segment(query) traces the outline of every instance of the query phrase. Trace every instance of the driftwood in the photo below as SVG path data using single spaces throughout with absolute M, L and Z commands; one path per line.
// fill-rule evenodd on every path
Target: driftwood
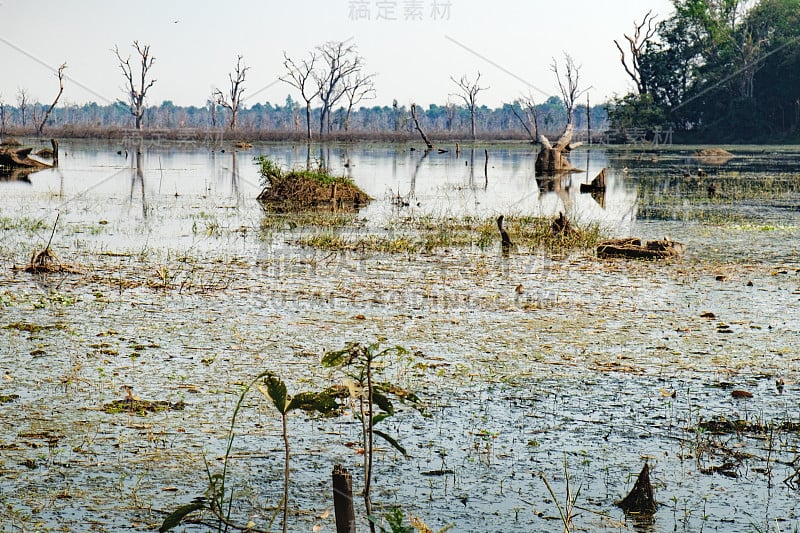
M 648 463 L 645 463 L 630 493 L 621 501 L 617 505 L 626 513 L 648 516 L 652 515 L 656 512 L 657 508 L 650 479 L 650 471 Z
M 667 238 L 656 241 L 643 241 L 638 238 L 625 238 L 621 239 L 613 239 L 599 242 L 596 249 L 598 258 L 618 257 L 638 259 L 661 259 L 681 257 L 685 252 L 685 245 Z
M 0 148 L 0 166 L 7 167 L 11 169 L 18 168 L 24 168 L 37 169 L 50 168 L 57 165 L 58 157 L 58 142 L 54 139 L 51 140 L 52 150 L 40 150 L 36 155 L 46 155 L 53 158 L 54 163 L 52 164 L 37 160 L 30 157 L 33 148 L 29 147 L 25 148 L 10 147 L 8 144 Z
M 573 172 L 577 170 L 566 158 L 566 154 L 583 143 L 571 143 L 574 127 L 570 122 L 566 127 L 564 132 L 553 145 L 546 136 L 540 133 L 539 140 L 542 146 L 535 163 L 535 170 L 537 174 L 549 174 L 561 172 Z
M 27 148 L 5 149 L 6 148 L 0 149 L 0 166 L 23 168 L 47 168 L 52 165 L 30 158 L 29 156 L 33 149 L 29 147 Z

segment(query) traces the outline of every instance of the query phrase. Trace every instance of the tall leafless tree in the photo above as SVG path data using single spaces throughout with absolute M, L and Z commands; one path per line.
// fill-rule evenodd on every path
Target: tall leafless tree
M 613 41 L 620 53 L 620 60 L 623 67 L 628 75 L 636 85 L 637 91 L 640 94 L 648 93 L 648 78 L 643 74 L 642 60 L 645 50 L 649 43 L 653 40 L 657 33 L 657 27 L 655 24 L 656 15 L 652 15 L 652 10 L 646 13 L 641 22 L 634 21 L 634 28 L 633 37 L 626 34 L 623 35 L 628 43 L 628 53 L 630 57 L 628 61 L 625 51 L 618 41 Z
M 345 93 L 345 80 L 361 70 L 363 66 L 363 59 L 358 53 L 355 45 L 347 45 L 345 41 L 339 42 L 329 42 L 322 45 L 317 48 L 321 62 L 321 67 L 314 74 L 321 103 L 320 120 L 320 137 L 324 134 L 326 126 L 330 129 L 330 114 L 335 105 Z
M 576 104 L 581 95 L 585 94 L 590 89 L 579 90 L 580 67 L 569 54 L 565 53 L 564 56 L 565 61 L 563 74 L 560 69 L 557 61 L 554 57 L 551 66 L 551 71 L 555 74 L 567 113 L 567 124 L 572 126 L 574 118 L 574 112 Z
M 17 97 L 17 102 L 21 118 L 21 124 L 24 128 L 26 124 L 26 111 L 28 104 L 28 93 L 26 89 L 22 88 L 18 88 Z
M 43 130 L 54 108 L 57 104 L 64 90 L 64 71 L 67 67 L 67 63 L 63 63 L 59 67 L 56 73 L 59 83 L 59 90 L 54 100 L 47 110 L 46 110 L 41 118 L 37 117 L 34 107 L 34 112 L 32 116 L 32 120 L 36 128 L 37 134 L 39 136 L 43 135 Z
M 234 72 L 229 73 L 230 87 L 229 95 L 224 94 L 220 89 L 215 89 L 213 94 L 217 104 L 229 110 L 231 115 L 229 124 L 229 128 L 232 132 L 236 129 L 237 121 L 237 116 L 241 102 L 242 95 L 245 89 L 244 84 L 246 73 L 249 68 L 242 63 L 243 56 L 238 54 L 237 63 Z
M 144 113 L 144 102 L 147 92 L 157 80 L 151 78 L 148 82 L 148 74 L 155 61 L 155 57 L 150 55 L 150 45 L 140 45 L 138 41 L 134 41 L 132 47 L 136 50 L 140 63 L 139 76 L 134 80 L 134 70 L 130 61 L 130 54 L 127 58 L 123 59 L 117 46 L 115 45 L 114 51 L 126 81 L 126 85 L 124 88 L 128 98 L 128 104 L 131 115 L 134 117 L 136 129 L 141 129 L 141 124 Z
M 524 128 L 533 142 L 537 142 L 539 137 L 538 122 L 538 112 L 533 95 L 529 95 L 520 97 L 510 105 L 512 111 Z
M 207 100 L 206 105 L 211 123 L 212 128 L 216 128 L 217 124 L 217 105 L 213 91 L 210 96 Z
M 360 71 L 357 71 L 345 80 L 344 85 L 345 97 L 347 101 L 347 107 L 344 125 L 345 131 L 349 131 L 351 113 L 353 108 L 363 100 L 375 98 L 375 92 L 373 80 L 375 74 L 370 74 L 366 75 Z
M 311 131 L 311 102 L 319 95 L 319 88 L 315 85 L 314 74 L 315 64 L 318 58 L 315 50 L 309 53 L 309 57 L 297 63 L 289 57 L 284 50 L 284 66 L 287 72 L 280 80 L 298 89 L 302 98 L 306 104 L 306 120 L 307 140 L 311 140 L 312 136 Z
M 445 106 L 446 129 L 449 131 L 452 131 L 454 120 L 456 116 L 457 112 L 457 107 L 448 99 Z
M 457 96 L 463 100 L 468 108 L 470 113 L 471 125 L 471 136 L 472 140 L 476 140 L 476 123 L 475 119 L 476 105 L 476 98 L 478 93 L 483 90 L 488 89 L 488 87 L 480 87 L 479 82 L 481 75 L 479 71 L 475 80 L 471 82 L 465 73 L 458 81 L 451 76 L 451 80 L 459 87 L 460 92 L 452 95 Z

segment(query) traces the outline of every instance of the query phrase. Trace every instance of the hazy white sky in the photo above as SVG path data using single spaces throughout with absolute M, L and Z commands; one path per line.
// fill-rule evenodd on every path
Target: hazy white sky
M 214 86 L 225 90 L 238 53 L 251 68 L 246 79 L 246 106 L 262 102 L 282 103 L 294 89 L 276 79 L 283 74 L 282 51 L 297 58 L 324 41 L 352 39 L 366 60 L 368 70 L 376 73 L 376 104 L 390 104 L 395 97 L 399 103 L 443 104 L 456 89 L 450 78 L 481 73 L 481 85 L 489 88 L 478 95 L 479 104 L 497 106 L 531 90 L 538 102 L 558 92 L 554 77 L 549 68 L 554 56 L 560 60 L 567 51 L 581 67 L 581 87 L 592 86 L 589 95 L 593 104 L 627 91 L 632 85 L 619 64 L 619 54 L 612 41 L 633 29 L 633 23 L 651 9 L 663 19 L 673 12 L 670 0 L 276 0 L 211 2 L 196 0 L 122 2 L 117 0 L 0 0 L 0 93 L 7 104 L 14 104 L 19 87 L 26 89 L 32 99 L 49 103 L 58 91 L 54 70 L 63 62 L 68 63 L 66 87 L 61 103 L 110 102 L 124 97 L 122 76 L 112 50 L 116 43 L 126 55 L 133 40 L 149 44 L 156 61 L 152 71 L 157 81 L 147 96 L 150 105 L 169 100 L 181 105 L 204 105 Z

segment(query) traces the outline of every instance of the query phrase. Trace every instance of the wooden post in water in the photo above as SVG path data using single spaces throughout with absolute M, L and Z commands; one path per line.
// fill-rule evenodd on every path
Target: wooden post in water
M 484 173 L 485 181 L 485 189 L 488 185 L 488 157 L 489 159 L 488 153 L 488 149 L 484 149 L 485 155 Z
M 340 465 L 335 465 L 332 474 L 332 478 L 334 501 L 334 508 L 337 533 L 355 533 L 355 515 L 352 494 L 352 477 L 350 473 Z
M 58 140 L 51 138 L 51 144 L 53 152 L 53 166 L 56 167 L 58 166 L 59 156 Z

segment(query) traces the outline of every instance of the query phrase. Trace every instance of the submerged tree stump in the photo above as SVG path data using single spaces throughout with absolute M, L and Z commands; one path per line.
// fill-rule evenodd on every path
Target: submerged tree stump
M 543 134 L 539 136 L 539 141 L 542 145 L 542 148 L 538 154 L 535 164 L 535 170 L 537 174 L 552 174 L 562 172 L 572 172 L 578 170 L 565 158 L 567 153 L 582 143 L 571 143 L 571 139 L 573 134 L 573 126 L 570 122 L 566 127 L 564 132 L 553 145 Z
M 503 256 L 508 256 L 511 250 L 514 245 L 510 238 L 509 233 L 503 228 L 504 215 L 500 215 L 497 219 L 497 224 L 499 231 L 501 235 L 501 248 Z
M 0 148 L 0 166 L 6 166 L 12 168 L 48 168 L 52 165 L 30 158 L 29 156 L 33 149 L 29 147 L 27 148 L 18 148 L 12 149 L 4 148 Z
M 334 501 L 334 510 L 337 533 L 355 533 L 356 529 L 355 524 L 355 515 L 352 494 L 352 477 L 350 473 L 340 465 L 335 465 L 332 474 L 332 478 Z
M 551 229 L 554 236 L 559 237 L 566 237 L 574 235 L 576 231 L 562 211 L 558 215 L 551 224 Z
M 604 167 L 599 174 L 588 184 L 580 184 L 580 192 L 583 193 L 601 192 L 605 191 L 606 187 L 606 170 Z
M 650 471 L 648 463 L 645 463 L 630 493 L 621 501 L 617 505 L 626 513 L 642 515 L 646 516 L 654 514 L 657 510 L 657 506 L 654 497 L 652 485 L 650 481 Z

